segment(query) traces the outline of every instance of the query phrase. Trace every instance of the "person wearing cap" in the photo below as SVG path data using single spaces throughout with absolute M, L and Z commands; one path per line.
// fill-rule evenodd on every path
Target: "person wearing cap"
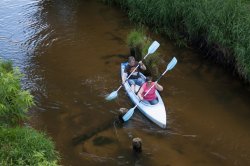
M 158 103 L 158 100 L 156 94 L 156 90 L 161 91 L 163 90 L 163 86 L 162 86 L 159 84 L 152 81 L 152 77 L 151 76 L 147 76 L 149 77 L 146 77 L 146 81 L 142 86 L 138 93 L 138 96 L 143 103 L 148 104 L 154 105 Z M 147 93 L 147 94 L 145 97 L 144 95 Z
M 136 92 L 135 89 L 135 85 L 141 86 L 145 81 L 141 76 L 140 74 L 140 70 L 146 70 L 146 66 L 141 62 L 143 61 L 137 62 L 133 56 L 129 56 L 128 61 L 128 65 L 126 66 L 124 70 L 124 74 L 122 78 L 123 83 L 125 82 L 128 76 L 132 73 L 132 74 L 128 80 L 128 82 L 131 86 L 131 90 L 134 92 Z M 139 66 L 133 73 L 133 71 L 139 64 Z

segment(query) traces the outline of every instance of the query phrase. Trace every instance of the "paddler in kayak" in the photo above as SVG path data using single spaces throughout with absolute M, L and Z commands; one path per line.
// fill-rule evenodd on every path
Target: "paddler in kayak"
M 138 96 L 143 103 L 154 105 L 158 103 L 158 100 L 156 94 L 156 90 L 161 91 L 163 90 L 163 86 L 162 86 L 159 84 L 152 81 L 152 77 L 151 76 L 147 76 L 149 77 L 146 77 L 146 82 L 143 84 L 138 93 Z M 145 97 L 144 95 L 147 93 L 147 94 Z M 149 88 L 150 90 L 148 93 Z
M 143 61 L 137 62 L 133 56 L 129 56 L 128 60 L 128 64 L 125 68 L 124 70 L 124 74 L 122 78 L 123 83 L 124 83 L 128 76 L 131 74 L 131 75 L 128 80 L 129 85 L 130 83 L 131 89 L 134 92 L 136 92 L 135 89 L 135 85 L 141 86 L 145 81 L 141 76 L 140 74 L 140 70 L 146 70 L 146 66 L 141 62 Z M 133 73 L 133 71 L 139 64 L 139 66 Z

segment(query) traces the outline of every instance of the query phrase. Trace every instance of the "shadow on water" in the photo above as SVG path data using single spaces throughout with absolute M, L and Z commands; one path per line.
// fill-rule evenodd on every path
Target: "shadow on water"
M 109 33 L 111 32 L 107 33 L 110 37 L 110 40 L 113 40 L 117 42 L 122 45 L 123 45 L 127 44 L 124 42 L 124 38 L 121 38 L 121 36 L 119 36 L 115 33 Z
M 125 60 L 123 61 L 127 60 L 128 56 L 129 55 L 123 54 L 115 54 L 111 55 L 108 55 L 102 56 L 102 59 L 107 60 L 107 59 L 111 59 L 112 61 L 113 58 L 117 58 Z
M 107 123 L 103 124 L 100 126 L 99 127 L 95 126 L 94 129 L 92 129 L 86 132 L 87 133 L 73 138 L 72 141 L 73 145 L 77 145 L 91 138 L 101 132 L 105 130 L 110 129 L 113 125 L 114 124 L 109 121 Z M 96 139 L 95 137 L 94 144 L 97 145 L 99 141 L 99 144 L 103 144 L 100 142 L 107 140 L 105 136 L 105 138 L 100 140 L 101 139 L 97 137 Z M 113 122 L 116 123 L 116 121 Z M 101 138 L 103 138 L 102 135 Z M 108 139 L 111 140 L 113 139 Z
M 116 58 L 123 60 L 121 61 L 124 62 L 128 59 L 128 55 L 122 54 L 114 54 L 112 55 L 108 55 L 102 56 L 102 59 L 105 60 L 105 64 L 111 64 L 112 65 L 113 64 L 120 65 L 120 61 L 119 63 L 118 61 L 114 63 L 113 59 Z

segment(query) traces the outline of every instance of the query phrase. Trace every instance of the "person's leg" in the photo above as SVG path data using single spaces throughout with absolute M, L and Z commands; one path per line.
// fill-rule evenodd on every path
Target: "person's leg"
M 140 89 L 142 85 L 145 81 L 143 78 L 139 77 L 140 78 L 136 79 L 135 84 L 139 86 L 140 86 L 139 89 L 134 93 L 138 93 Z M 135 87 L 135 89 L 136 89 L 136 88 Z
M 140 77 L 139 77 L 141 81 L 141 85 L 146 82 L 146 79 L 145 79 L 143 74 L 141 73 L 140 72 Z
M 130 84 L 131 88 L 132 91 L 135 92 L 135 86 L 136 82 L 135 81 L 137 80 L 133 79 L 128 79 L 128 83 Z
M 136 81 L 136 85 L 141 86 L 145 81 L 143 78 L 139 77 Z
M 146 104 L 150 105 L 150 102 L 146 100 L 142 100 L 143 103 Z
M 158 101 L 159 100 L 155 99 L 148 102 L 152 105 L 154 105 L 158 103 Z

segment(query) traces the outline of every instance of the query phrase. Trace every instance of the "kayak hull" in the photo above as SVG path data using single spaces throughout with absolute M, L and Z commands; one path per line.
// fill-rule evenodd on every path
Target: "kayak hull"
M 167 120 L 166 115 L 166 110 L 164 104 L 160 95 L 157 90 L 156 94 L 159 102 L 158 103 L 154 105 L 146 104 L 142 102 L 140 102 L 139 97 L 132 91 L 128 82 L 127 80 L 124 84 L 124 88 L 127 93 L 127 94 L 131 100 L 135 105 L 138 104 L 137 108 L 141 111 L 142 115 L 143 114 L 153 122 L 162 128 L 166 128 L 166 124 Z M 121 63 L 121 77 L 123 76 L 125 67 L 126 67 L 127 63 L 127 62 L 125 63 Z M 143 78 L 145 79 L 146 77 L 141 73 L 140 73 Z M 139 85 L 135 88 L 139 89 Z

